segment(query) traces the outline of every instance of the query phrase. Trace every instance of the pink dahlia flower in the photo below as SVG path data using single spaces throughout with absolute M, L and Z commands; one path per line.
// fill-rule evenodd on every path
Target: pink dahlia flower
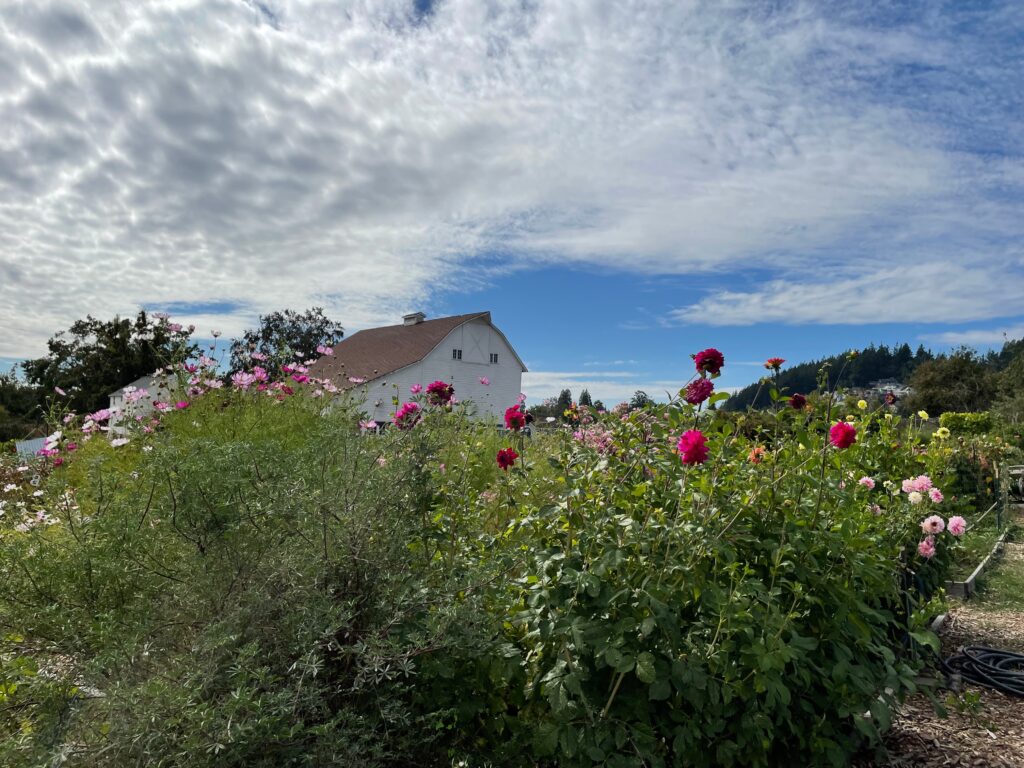
M 928 491 L 928 495 L 931 501 L 936 504 L 941 503 L 944 499 L 942 492 L 938 489 L 933 487 Z
M 957 537 L 961 536 L 966 532 L 967 526 L 966 520 L 960 516 L 954 516 L 949 519 L 947 528 L 952 535 Z
M 682 434 L 677 444 L 677 449 L 680 454 L 682 462 L 689 465 L 701 464 L 705 462 L 708 456 L 709 451 L 705 436 L 698 430 L 690 430 Z
M 922 531 L 927 534 L 937 534 L 942 533 L 945 529 L 945 523 L 941 516 L 933 515 L 925 519 L 921 524 Z
M 876 484 L 873 478 L 869 476 L 864 476 L 857 482 L 869 490 L 873 490 Z
M 830 428 L 830 441 L 839 449 L 844 449 L 848 448 L 856 442 L 856 429 L 850 424 L 846 422 L 838 422 Z
M 936 550 L 933 536 L 929 535 L 918 544 L 918 553 L 926 559 L 931 559 L 936 554 Z

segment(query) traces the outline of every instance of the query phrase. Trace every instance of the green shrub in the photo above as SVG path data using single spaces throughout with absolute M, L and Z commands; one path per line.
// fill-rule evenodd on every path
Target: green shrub
M 975 413 L 967 412 L 944 412 L 939 419 L 940 426 L 948 429 L 955 435 L 981 435 L 992 431 L 995 425 L 992 414 L 988 412 Z
M 497 765 L 788 765 L 843 765 L 861 744 L 877 740 L 936 640 L 924 627 L 958 544 L 948 533 L 934 536 L 935 556 L 921 555 L 923 518 L 949 512 L 937 500 L 900 491 L 902 482 L 928 475 L 944 488 L 953 446 L 940 440 L 925 444 L 910 426 L 883 411 L 849 414 L 858 441 L 843 450 L 830 443 L 830 429 L 841 418 L 827 394 L 797 412 L 775 393 L 776 407 L 753 422 L 675 401 L 622 416 L 578 414 L 578 423 L 531 440 L 470 421 L 460 408 L 429 407 L 413 429 L 361 435 L 354 407 L 277 389 L 266 392 L 211 390 L 182 411 L 165 414 L 156 432 L 133 431 L 126 446 L 80 435 L 71 419 L 57 457 L 37 460 L 26 471 L 0 459 L 0 477 L 10 480 L 0 524 L 0 623 L 9 640 L 0 652 L 43 672 L 17 690 L 21 717 L 0 721 L 0 763 L 14 765 L 125 766 Z M 696 428 L 707 438 L 707 461 L 684 465 L 675 446 L 681 433 Z M 511 446 L 519 456 L 507 472 L 498 467 L 495 453 Z

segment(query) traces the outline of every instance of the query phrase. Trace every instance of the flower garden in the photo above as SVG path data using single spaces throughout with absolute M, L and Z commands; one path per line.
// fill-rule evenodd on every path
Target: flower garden
M 54 395 L 53 430 L 39 458 L 0 457 L 0 763 L 7 766 L 301 766 L 334 765 L 397 766 L 713 766 L 846 765 L 853 754 L 878 742 L 898 701 L 913 691 L 939 644 L 927 625 L 941 608 L 941 587 L 969 547 L 973 521 L 998 493 L 989 473 L 1013 449 L 998 436 L 926 428 L 927 413 L 904 419 L 890 407 L 840 401 L 834 392 L 778 392 L 773 382 L 783 360 L 767 361 L 770 411 L 738 415 L 719 412 L 715 381 L 726 362 L 709 348 L 694 355 L 694 375 L 672 402 L 636 410 L 571 408 L 560 426 L 526 435 L 526 400 L 509 404 L 502 428 L 480 423 L 448 383 L 428 382 L 395 395 L 394 425 L 381 431 L 345 396 L 295 362 L 276 375 L 256 365 L 222 383 L 210 358 L 175 366 L 180 391 L 144 417 L 65 413 Z

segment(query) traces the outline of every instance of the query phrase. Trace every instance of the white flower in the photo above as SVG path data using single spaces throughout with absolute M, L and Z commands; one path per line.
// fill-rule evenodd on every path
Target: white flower
M 145 452 L 150 452 L 153 450 L 153 446 L 147 445 L 141 449 Z
M 923 498 L 922 494 L 917 491 L 911 491 L 908 495 L 908 499 L 911 504 L 919 504 L 922 502 Z
M 18 489 L 19 487 L 18 485 L 14 484 L 8 484 L 3 487 L 4 492 L 10 492 Z
M 131 441 L 127 438 L 116 438 L 110 441 L 111 446 L 116 448 L 127 444 Z
M 44 495 L 44 491 L 42 490 L 37 490 L 32 493 L 33 498 L 34 497 L 40 497 Z

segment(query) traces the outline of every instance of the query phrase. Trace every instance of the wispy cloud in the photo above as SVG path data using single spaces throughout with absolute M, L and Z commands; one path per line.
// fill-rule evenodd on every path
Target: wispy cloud
M 925 341 L 951 345 L 984 346 L 1000 346 L 1005 342 L 1024 338 L 1024 324 L 991 328 L 960 331 L 950 331 L 931 334 L 924 334 L 920 338 Z
M 751 323 L 767 318 L 790 322 L 956 321 L 996 317 L 1022 289 L 1023 122 L 1016 86 L 1023 78 L 1022 19 L 1013 3 L 992 3 L 983 14 L 956 4 L 909 17 L 873 3 L 758 4 L 561 0 L 547 2 L 363 0 L 338 5 L 312 0 L 86 2 L 21 0 L 5 7 L 0 29 L 0 356 L 39 354 L 48 335 L 87 313 L 106 315 L 179 300 L 231 303 L 217 324 L 230 334 L 271 309 L 320 304 L 351 329 L 377 323 L 489 278 L 498 251 L 507 270 L 554 262 L 645 273 L 717 275 L 725 286 L 736 272 L 770 264 L 777 279 L 752 292 L 720 287 L 673 313 L 672 322 Z M 190 319 L 210 325 L 218 318 L 194 311 Z M 626 321 L 621 327 L 656 328 L 653 321 Z

